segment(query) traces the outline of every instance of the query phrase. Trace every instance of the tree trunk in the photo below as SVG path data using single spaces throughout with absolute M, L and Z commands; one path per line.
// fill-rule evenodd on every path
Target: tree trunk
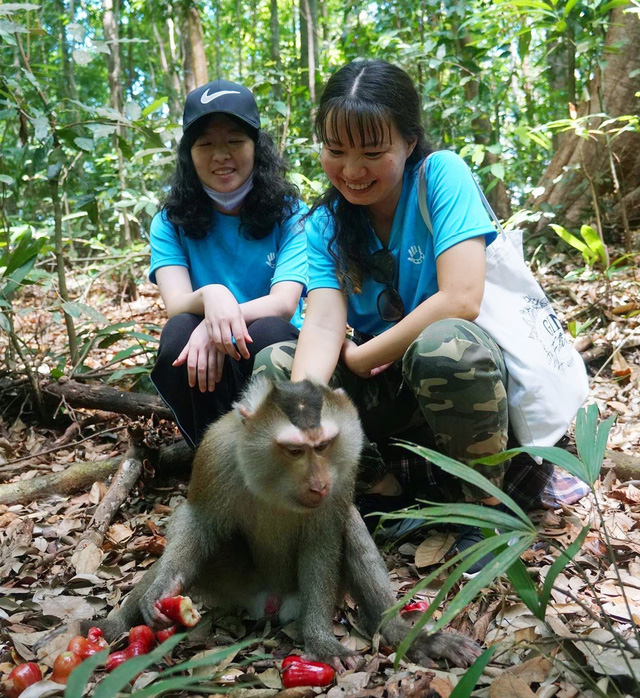
M 281 75 L 282 69 L 282 65 L 280 51 L 280 39 L 277 0 L 270 0 L 270 23 L 271 45 L 271 58 L 275 66 L 276 71 Z M 281 84 L 279 78 L 273 86 L 274 97 L 279 100 L 282 96 Z
M 625 226 L 627 247 L 632 247 L 627 219 L 640 220 L 640 134 L 631 131 L 617 135 L 612 130 L 621 128 L 623 122 L 605 126 L 608 136 L 594 134 L 584 139 L 571 130 L 567 133 L 538 185 L 544 192 L 529 199 L 526 206 L 555 213 L 558 222 L 570 229 L 575 229 L 586 220 L 599 217 L 601 207 L 608 222 Z M 640 90 L 640 20 L 636 14 L 625 13 L 622 6 L 612 11 L 603 54 L 607 61 L 598 69 L 590 87 L 590 99 L 578 106 L 578 118 L 590 114 L 606 113 L 608 117 L 640 114 L 640 100 L 636 95 Z M 593 130 L 601 126 L 605 119 L 595 118 L 586 123 L 586 128 Z M 544 215 L 537 225 L 538 232 L 547 226 L 549 219 Z
M 169 110 L 172 117 L 177 120 L 181 113 L 180 92 L 180 85 L 178 77 L 174 69 L 170 68 L 164 46 L 164 42 L 156 24 L 154 22 L 153 27 L 154 35 L 156 39 L 161 66 L 165 74 L 165 81 L 169 99 Z
M 63 20 L 61 25 L 60 38 L 60 43 L 63 68 L 63 80 L 62 93 L 70 99 L 79 100 L 74 71 L 74 64 L 71 55 L 70 46 L 68 42 L 66 28 L 67 22 Z M 59 14 L 62 19 L 67 12 L 64 0 L 59 0 Z M 73 16 L 69 13 L 69 21 L 73 23 Z
M 242 54 L 243 46 L 243 18 L 242 13 L 241 0 L 236 0 L 237 29 L 237 34 L 238 44 L 237 48 L 238 52 L 238 74 L 240 78 L 242 78 L 243 70 L 243 58 Z
M 208 82 L 208 70 L 204 44 L 203 31 L 198 7 L 194 5 L 185 9 L 182 34 L 184 61 L 184 79 L 186 91 L 189 92 Z M 216 22 L 219 9 L 216 7 Z
M 489 117 L 483 110 L 479 99 L 480 83 L 475 77 L 465 83 L 464 88 L 465 96 L 468 106 L 475 105 L 475 110 L 478 115 L 473 118 L 471 122 L 474 140 L 478 144 L 488 146 L 499 141 Z M 503 181 L 498 178 L 494 187 L 487 193 L 487 197 L 497 216 L 504 220 L 510 217 L 512 212 L 509 194 Z M 466 58 L 465 62 L 475 67 L 477 63 L 476 58 L 473 54 L 474 49 L 470 37 L 462 36 L 458 44 L 460 53 Z M 490 166 L 499 162 L 501 157 L 485 149 L 484 163 Z
M 209 81 L 208 76 L 207 62 L 204 44 L 203 31 L 200 17 L 200 13 L 196 5 L 189 9 L 188 17 L 189 37 L 193 54 L 193 66 L 195 82 L 197 87 L 201 86 Z
M 305 78 L 309 91 L 310 100 L 313 106 L 316 101 L 316 92 L 317 68 L 319 56 L 318 50 L 317 31 L 317 0 L 300 0 L 300 20 L 301 48 L 300 63 L 302 70 L 302 77 Z
M 103 26 L 105 37 L 109 47 L 108 72 L 110 91 L 110 103 L 112 108 L 122 115 L 123 107 L 122 74 L 119 39 L 118 22 L 113 0 L 102 0 L 103 14 Z M 124 158 L 118 140 L 123 134 L 123 128 L 118 121 L 114 138 L 117 152 L 119 181 L 121 191 L 125 190 Z M 122 228 L 120 232 L 120 243 L 124 248 L 131 243 L 131 232 L 127 212 L 122 208 Z

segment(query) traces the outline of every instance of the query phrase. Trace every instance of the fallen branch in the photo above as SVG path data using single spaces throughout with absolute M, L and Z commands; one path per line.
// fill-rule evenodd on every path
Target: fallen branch
M 114 412 L 134 417 L 148 416 L 156 416 L 162 419 L 173 419 L 173 415 L 169 409 L 157 395 L 148 395 L 121 390 L 105 385 L 87 385 L 71 380 L 61 381 L 44 385 L 42 391 L 46 400 L 59 402 L 63 400 L 72 407 L 95 409 Z
M 72 464 L 64 470 L 31 479 L 0 485 L 0 504 L 9 505 L 22 504 L 41 499 L 53 494 L 66 495 L 89 489 L 96 482 L 104 482 L 117 471 L 123 459 L 119 457 L 100 461 L 78 462 Z M 187 444 L 181 440 L 170 446 L 150 451 L 150 461 L 160 474 L 175 475 L 188 472 L 193 453 Z
M 88 489 L 94 482 L 107 480 L 117 469 L 120 461 L 119 457 L 105 460 L 74 463 L 64 470 L 28 480 L 22 480 L 17 482 L 0 485 L 0 504 L 10 505 L 25 503 L 40 499 L 53 494 L 66 495 L 81 490 Z
M 635 456 L 618 451 L 607 449 L 605 455 L 608 459 L 612 461 L 615 474 L 622 484 L 630 480 L 636 480 L 640 479 L 640 457 Z
M 130 446 L 121 462 L 107 492 L 97 507 L 89 524 L 77 546 L 77 550 L 82 550 L 87 544 L 94 544 L 97 548 L 101 547 L 106 533 L 116 513 L 127 498 L 130 492 L 140 478 L 143 468 L 143 461 L 149 456 L 149 449 L 135 443 Z

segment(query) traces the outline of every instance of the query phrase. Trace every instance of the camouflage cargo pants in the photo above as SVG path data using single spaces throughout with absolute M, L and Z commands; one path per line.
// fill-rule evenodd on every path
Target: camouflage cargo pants
M 409 347 L 403 357 L 382 373 L 371 379 L 358 378 L 340 362 L 330 382 L 332 387 L 343 387 L 357 406 L 369 442 L 365 447 L 360 466 L 358 490 L 364 491 L 381 479 L 387 469 L 373 441 L 411 434 L 410 440 L 435 449 L 463 463 L 504 450 L 507 443 L 508 422 L 506 390 L 507 375 L 501 351 L 492 338 L 471 322 L 457 319 L 446 319 L 428 326 Z M 283 342 L 266 348 L 255 357 L 254 374 L 263 373 L 272 379 L 288 380 L 295 350 L 296 342 Z M 478 470 L 500 488 L 506 464 L 495 466 L 476 466 Z M 485 492 L 463 482 L 462 489 L 467 499 L 476 500 L 486 497 Z

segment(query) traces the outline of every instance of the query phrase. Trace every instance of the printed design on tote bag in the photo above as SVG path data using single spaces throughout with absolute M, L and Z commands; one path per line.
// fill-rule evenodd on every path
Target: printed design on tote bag
M 276 255 L 274 252 L 270 252 L 267 256 L 266 263 L 270 267 L 275 269 L 276 267 Z
M 574 361 L 572 346 L 567 339 L 559 320 L 553 311 L 550 302 L 546 297 L 541 299 L 525 295 L 525 307 L 520 311 L 524 320 L 531 329 L 530 338 L 535 339 L 539 342 L 545 353 L 549 362 L 553 367 L 562 372 L 567 368 L 573 365 Z

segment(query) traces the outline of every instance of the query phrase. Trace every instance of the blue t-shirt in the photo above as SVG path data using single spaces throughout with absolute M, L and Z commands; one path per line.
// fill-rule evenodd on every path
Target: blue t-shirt
M 406 315 L 437 291 L 436 259 L 440 254 L 461 241 L 484 235 L 488 246 L 495 238 L 495 229 L 482 203 L 472 173 L 462 158 L 450 151 L 439 151 L 428 158 L 425 173 L 427 184 L 427 205 L 433 229 L 433 236 L 428 230 L 420 212 L 418 202 L 418 176 L 420 164 L 405 170 L 402 190 L 394 217 L 388 247 L 396 261 L 396 276 L 392 284 L 402 297 Z M 326 208 L 318 208 L 306 223 L 309 276 L 308 291 L 320 288 L 340 289 L 334 261 L 327 248 L 333 232 L 333 221 Z M 386 286 L 367 276 L 363 282 L 361 293 L 349 295 L 347 320 L 350 326 L 362 333 L 375 336 L 390 328 L 394 324 L 382 320 L 377 310 L 377 297 Z M 383 247 L 372 228 L 368 239 L 362 242 L 371 253 Z
M 306 287 L 307 279 L 306 239 L 300 219 L 308 209 L 299 201 L 294 213 L 280 225 L 275 225 L 271 233 L 259 240 L 250 238 L 240 231 L 240 217 L 215 212 L 213 226 L 202 239 L 194 239 L 186 236 L 182 228 L 177 228 L 167 220 L 165 211 L 161 211 L 154 216 L 150 229 L 151 261 L 149 276 L 151 282 L 156 283 L 155 271 L 163 266 L 182 266 L 188 269 L 194 291 L 208 284 L 220 284 L 227 287 L 240 304 L 267 295 L 274 284 L 285 281 L 297 282 Z M 290 322 L 299 328 L 302 323 L 301 314 L 302 300 Z

